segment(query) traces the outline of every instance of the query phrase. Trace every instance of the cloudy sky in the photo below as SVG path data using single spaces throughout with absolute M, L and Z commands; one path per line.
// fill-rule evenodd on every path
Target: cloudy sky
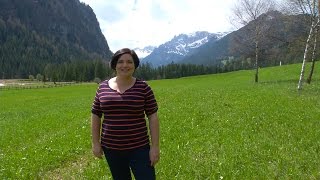
M 152 0 L 79 0 L 89 5 L 94 11 L 99 22 L 102 32 L 106 38 L 111 51 L 115 52 L 117 50 L 124 47 L 134 48 L 138 47 L 142 48 L 149 45 L 157 46 L 167 41 L 171 40 L 174 36 L 182 33 L 187 34 L 197 31 L 220 32 L 229 31 L 233 29 L 229 21 L 231 8 L 236 0 Z

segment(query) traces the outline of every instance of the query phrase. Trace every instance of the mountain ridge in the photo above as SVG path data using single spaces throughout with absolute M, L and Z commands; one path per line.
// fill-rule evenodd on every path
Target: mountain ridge
M 241 64 L 245 64 L 246 68 L 254 65 L 253 60 L 255 57 L 254 41 L 253 40 L 255 23 L 259 23 L 264 20 L 269 29 L 261 38 L 259 61 L 260 66 L 266 66 L 277 65 L 281 62 L 287 64 L 299 62 L 302 57 L 306 39 L 309 28 L 309 18 L 305 15 L 285 15 L 278 11 L 271 11 L 258 17 L 258 19 L 235 31 L 223 33 L 211 33 L 216 35 L 212 38 L 207 38 L 208 40 L 203 42 L 198 44 L 195 48 L 185 49 L 187 46 L 192 47 L 192 43 L 183 42 L 183 38 L 188 37 L 188 34 L 180 34 L 175 36 L 169 41 L 162 44 L 151 53 L 144 59 L 143 63 L 148 63 L 155 67 L 166 65 L 172 63 L 178 63 L 202 65 L 216 65 L 220 67 L 225 66 L 226 64 L 234 64 L 237 60 Z M 197 40 L 201 42 L 201 37 Z M 319 50 L 315 52 L 319 55 Z M 199 31 L 203 33 L 207 31 Z M 195 45 L 198 41 L 194 41 Z M 242 65 L 238 65 L 240 69 Z
M 143 59 L 143 63 L 148 63 L 152 65 L 154 67 L 166 65 L 172 62 L 176 63 L 180 61 L 184 57 L 189 54 L 193 54 L 194 50 L 206 43 L 210 40 L 218 40 L 230 32 L 228 32 L 210 33 L 206 31 L 197 31 L 192 33 L 175 35 L 172 39 L 160 45 L 156 48 L 147 56 Z

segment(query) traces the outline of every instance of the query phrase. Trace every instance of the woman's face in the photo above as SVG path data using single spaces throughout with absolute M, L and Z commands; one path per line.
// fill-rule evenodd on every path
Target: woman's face
M 128 77 L 133 75 L 135 68 L 134 62 L 132 56 L 129 54 L 122 54 L 124 55 L 120 56 L 117 62 L 116 66 L 116 70 L 117 76 L 128 76 Z

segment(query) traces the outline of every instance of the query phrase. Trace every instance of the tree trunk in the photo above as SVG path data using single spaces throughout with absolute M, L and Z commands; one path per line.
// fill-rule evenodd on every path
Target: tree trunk
M 311 83 L 313 73 L 315 65 L 315 57 L 317 45 L 317 37 L 319 26 L 319 22 L 320 20 L 318 15 L 317 21 L 316 28 L 315 26 L 314 41 L 313 51 L 312 58 L 312 63 L 310 72 L 306 82 L 309 84 Z M 320 3 L 320 0 L 319 1 Z
M 304 54 L 302 66 L 299 80 L 297 89 L 300 90 L 302 89 L 303 82 L 305 70 L 306 62 L 307 55 L 310 41 L 311 37 L 313 33 L 314 25 L 315 23 L 313 19 L 312 22 L 309 33 L 306 44 Z
M 258 55 L 259 49 L 258 44 L 258 40 L 256 40 L 255 45 L 256 43 L 255 52 L 255 61 L 256 67 L 255 80 L 256 84 L 258 81 L 258 71 L 259 67 L 258 62 Z

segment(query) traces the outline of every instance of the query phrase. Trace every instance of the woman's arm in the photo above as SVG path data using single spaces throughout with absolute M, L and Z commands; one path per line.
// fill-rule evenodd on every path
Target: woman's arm
M 103 153 L 100 140 L 100 136 L 101 122 L 101 118 L 98 116 L 94 114 L 93 113 L 91 118 L 92 132 L 92 151 L 95 157 L 102 158 Z
M 149 126 L 151 138 L 151 144 L 149 156 L 150 156 L 151 166 L 154 166 L 159 160 L 160 155 L 159 142 L 159 122 L 157 112 L 154 113 L 148 116 L 149 122 Z

